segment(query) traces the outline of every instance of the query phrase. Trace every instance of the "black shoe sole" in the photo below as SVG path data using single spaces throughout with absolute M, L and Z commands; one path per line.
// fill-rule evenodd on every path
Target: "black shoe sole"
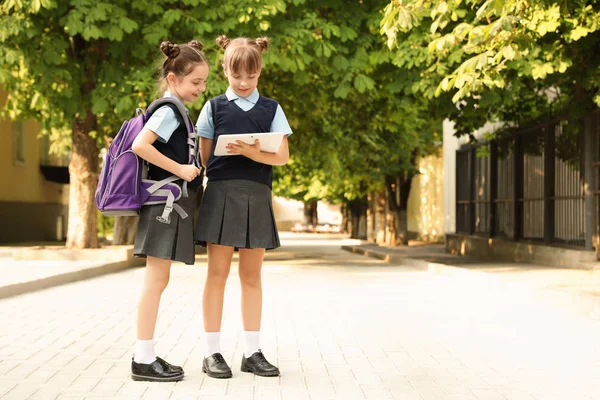
M 210 377 L 220 379 L 225 379 L 232 378 L 232 373 L 216 373 L 210 372 L 203 367 L 202 370 L 202 372 L 207 374 Z
M 280 372 L 279 371 L 267 372 L 258 372 L 251 369 L 246 366 L 241 366 L 241 371 L 244 372 L 249 373 L 253 373 L 256 375 L 263 377 L 276 377 L 280 376 Z
M 132 380 L 137 381 L 141 381 L 162 382 L 170 382 L 179 381 L 183 379 L 184 378 L 184 374 L 179 375 L 171 377 L 162 378 L 158 377 L 153 377 L 140 375 L 136 375 L 132 373 L 131 376 Z

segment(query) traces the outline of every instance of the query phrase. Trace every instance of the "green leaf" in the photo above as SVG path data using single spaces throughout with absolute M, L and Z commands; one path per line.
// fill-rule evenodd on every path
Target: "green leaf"
M 590 31 L 587 27 L 578 26 L 570 32 L 569 36 L 572 40 L 576 41 L 583 37 L 587 36 Z
M 355 77 L 354 82 L 354 87 L 361 93 L 363 93 L 368 90 L 372 90 L 374 87 L 375 82 L 372 79 L 365 75 L 361 74 L 360 74 Z

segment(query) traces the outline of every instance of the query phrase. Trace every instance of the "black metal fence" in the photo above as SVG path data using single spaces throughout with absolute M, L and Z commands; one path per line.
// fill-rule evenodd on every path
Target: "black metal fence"
M 490 142 L 476 145 L 466 145 L 457 151 L 456 170 L 456 217 L 458 233 L 480 235 L 490 237 L 502 237 L 513 240 L 523 240 L 570 247 L 585 248 L 586 212 L 585 202 L 583 122 L 565 121 L 556 121 L 515 133 Z

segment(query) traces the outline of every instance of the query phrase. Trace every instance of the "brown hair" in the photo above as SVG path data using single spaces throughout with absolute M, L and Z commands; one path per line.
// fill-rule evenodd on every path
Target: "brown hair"
M 216 40 L 217 44 L 225 50 L 223 63 L 223 67 L 233 73 L 237 73 L 244 71 L 250 74 L 254 74 L 260 72 L 262 65 L 262 52 L 268 50 L 270 39 L 266 37 L 251 39 L 242 37 L 231 40 L 224 35 L 220 35 Z
M 208 64 L 208 59 L 202 50 L 203 46 L 201 42 L 193 40 L 186 44 L 175 44 L 168 41 L 163 41 L 160 46 L 161 51 L 165 57 L 161 59 L 158 69 L 159 74 L 159 86 L 160 96 L 168 87 L 167 76 L 171 71 L 178 77 L 183 77 L 189 74 L 198 64 Z

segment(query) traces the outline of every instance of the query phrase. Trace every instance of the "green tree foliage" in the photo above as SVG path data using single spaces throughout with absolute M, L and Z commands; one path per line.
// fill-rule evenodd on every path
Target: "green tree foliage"
M 393 0 L 387 6 L 381 24 L 381 31 L 388 39 L 388 44 L 397 54 L 396 65 L 418 71 L 421 78 L 421 92 L 430 97 L 449 92 L 453 94 L 452 102 L 460 106 L 447 115 L 457 123 L 458 134 L 468 134 L 488 121 L 499 120 L 521 125 L 551 114 L 579 115 L 600 104 L 597 78 L 600 62 L 597 49 L 599 45 L 600 12 L 597 1 L 578 0 L 574 1 L 490 0 L 417 0 L 399 1 Z M 416 53 L 419 64 L 412 65 L 408 59 Z
M 428 152 L 438 135 L 442 115 L 437 104 L 421 94 L 419 73 L 407 68 L 399 68 L 396 52 L 390 51 L 378 29 L 387 0 L 225 0 L 216 4 L 207 0 L 115 1 L 79 0 L 6 0 L 0 7 L 0 84 L 11 93 L 5 110 L 11 118 L 34 118 L 40 120 L 56 146 L 71 151 L 71 184 L 69 246 L 95 247 L 96 220 L 93 208 L 93 195 L 97 182 L 98 152 L 136 107 L 144 107 L 156 96 L 154 68 L 160 57 L 158 46 L 162 40 L 186 42 L 194 38 L 204 41 L 211 64 L 211 74 L 205 99 L 223 93 L 227 85 L 221 70 L 222 51 L 216 48 L 214 38 L 223 32 L 229 36 L 271 36 L 272 44 L 265 57 L 259 88 L 262 94 L 277 99 L 282 105 L 295 132 L 290 140 L 292 156 L 289 165 L 276 169 L 275 193 L 306 201 L 324 198 L 338 202 L 362 198 L 370 191 L 384 187 L 386 176 L 414 172 L 414 155 Z M 196 112 L 202 107 L 203 100 L 190 107 Z

